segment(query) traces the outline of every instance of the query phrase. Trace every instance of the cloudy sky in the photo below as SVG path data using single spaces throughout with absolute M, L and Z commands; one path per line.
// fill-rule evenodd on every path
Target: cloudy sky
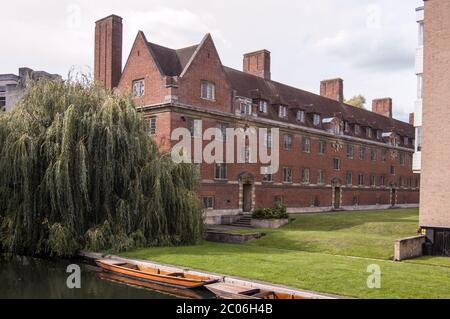
M 272 79 L 317 93 L 319 89 L 319 82 L 324 79 L 342 77 L 345 82 L 345 98 L 362 93 L 370 102 L 373 98 L 390 97 L 394 98 L 394 116 L 405 121 L 413 108 L 416 91 L 416 81 L 414 73 L 414 58 L 417 39 L 417 27 L 415 21 L 415 8 L 421 5 L 422 0 L 317 0 L 313 1 L 271 0 L 170 0 L 72 0 L 17 0 L 2 3 L 2 16 L 0 23 L 2 42 L 0 53 L 0 73 L 16 73 L 19 67 L 26 66 L 66 76 L 73 65 L 82 70 L 89 70 L 93 65 L 94 21 L 113 13 L 124 17 L 124 62 L 138 30 L 143 30 L 149 41 L 170 47 L 178 48 L 198 43 L 205 33 L 211 33 L 214 39 L 223 63 L 228 66 L 241 69 L 243 53 L 265 48 L 272 52 Z

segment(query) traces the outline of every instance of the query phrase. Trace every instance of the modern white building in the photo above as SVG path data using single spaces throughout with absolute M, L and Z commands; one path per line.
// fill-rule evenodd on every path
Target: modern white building
M 417 77 L 417 98 L 415 102 L 414 123 L 416 130 L 415 149 L 415 153 L 413 157 L 413 170 L 416 174 L 421 172 L 421 161 L 422 139 L 422 116 L 423 94 L 423 82 L 424 41 L 424 7 L 420 7 L 416 9 L 416 20 L 418 24 L 418 46 L 416 50 L 415 68 L 415 72 Z
M 20 68 L 18 74 L 19 75 L 11 74 L 0 74 L 0 111 L 11 111 L 24 94 L 28 81 L 32 80 L 35 81 L 39 81 L 40 79 L 57 80 L 63 79 L 59 75 L 55 74 L 51 74 L 44 71 L 35 71 L 29 68 Z

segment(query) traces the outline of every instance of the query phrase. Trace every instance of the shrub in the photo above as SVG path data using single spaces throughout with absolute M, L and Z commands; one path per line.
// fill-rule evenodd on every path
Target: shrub
M 253 219 L 288 219 L 289 217 L 287 210 L 285 206 L 277 206 L 279 207 L 271 208 L 259 209 L 255 210 L 255 211 L 252 216 Z

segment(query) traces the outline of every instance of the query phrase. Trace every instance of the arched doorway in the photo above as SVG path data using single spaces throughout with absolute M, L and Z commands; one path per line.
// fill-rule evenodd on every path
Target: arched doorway
M 340 210 L 342 206 L 342 183 L 340 179 L 336 178 L 335 178 L 331 181 L 332 189 L 332 205 L 334 210 Z
M 255 179 L 253 175 L 247 172 L 240 174 L 238 178 L 239 182 L 239 188 L 240 196 L 239 194 L 240 207 L 243 213 L 251 213 L 255 206 L 255 196 L 254 183 Z

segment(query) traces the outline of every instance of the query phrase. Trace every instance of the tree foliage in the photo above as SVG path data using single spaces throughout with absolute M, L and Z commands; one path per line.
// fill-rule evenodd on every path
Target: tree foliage
M 0 114 L 0 242 L 2 251 L 20 254 L 42 254 L 62 256 L 72 256 L 80 249 L 123 251 L 131 248 L 149 245 L 177 245 L 198 243 L 202 235 L 202 214 L 198 199 L 194 191 L 198 181 L 198 171 L 194 165 L 173 163 L 169 155 L 161 155 L 149 136 L 141 117 L 135 110 L 129 97 L 113 95 L 98 87 L 72 82 L 59 82 L 42 81 L 31 86 L 23 100 L 12 113 Z
M 359 108 L 365 108 L 366 98 L 362 95 L 356 95 L 350 99 L 345 101 L 346 104 Z

